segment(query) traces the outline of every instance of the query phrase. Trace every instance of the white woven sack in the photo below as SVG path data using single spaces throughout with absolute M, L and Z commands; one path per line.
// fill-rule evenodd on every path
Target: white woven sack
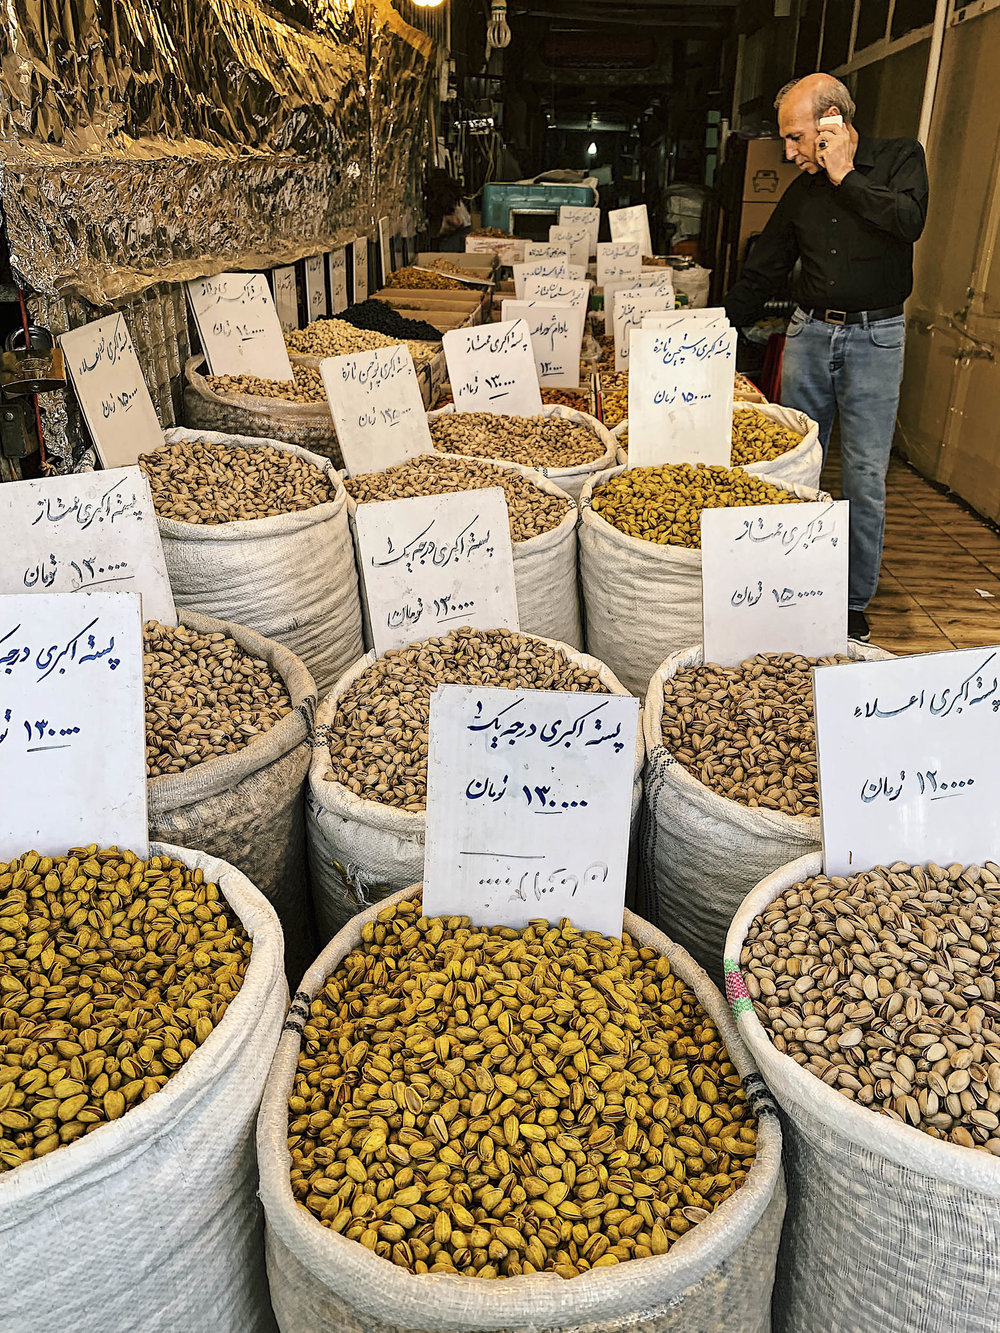
M 604 453 L 593 461 L 566 468 L 540 467 L 534 470 L 553 481 L 557 486 L 578 502 L 586 481 L 595 474 L 612 466 L 615 460 L 617 448 L 615 440 L 607 428 L 592 415 L 559 404 L 543 405 L 540 415 L 561 417 L 585 426 L 593 432 L 604 447 Z M 438 416 L 455 412 L 454 403 L 427 413 L 428 421 L 434 421 Z M 491 459 L 483 461 L 499 461 Z
M 646 694 L 643 721 L 646 756 L 640 860 L 644 910 L 698 961 L 714 979 L 722 979 L 725 938 L 733 916 L 747 892 L 759 881 L 790 860 L 821 848 L 820 818 L 789 815 L 779 811 L 748 807 L 712 791 L 678 763 L 662 743 L 663 685 L 681 669 L 703 664 L 701 645 L 670 656 L 654 674 Z M 881 660 L 892 656 L 883 649 L 850 641 L 847 654 L 859 661 Z
M 278 1041 L 288 999 L 282 968 L 282 935 L 274 911 L 244 875 L 219 859 L 166 844 L 152 843 L 149 854 L 174 857 L 216 883 L 254 942 L 242 988 L 208 1039 L 162 1089 L 123 1116 L 47 1156 L 0 1175 L 0 1333 L 272 1333 L 275 1327 L 267 1290 L 253 1129 L 266 1073 Z
M 564 518 L 554 529 L 512 545 L 519 625 L 522 632 L 558 640 L 580 650 L 583 644 L 577 563 L 578 549 L 577 535 L 578 511 L 575 501 L 551 481 L 536 470 L 497 460 L 481 460 L 493 466 L 519 471 L 543 492 L 566 500 L 571 506 Z M 369 621 L 363 571 L 359 557 L 357 562 L 362 593 L 361 599 L 365 648 L 370 648 L 373 643 Z M 356 542 L 356 501 L 348 493 L 348 508 L 351 530 Z
M 311 753 L 311 737 L 317 699 L 316 686 L 304 665 L 289 649 L 240 625 L 182 610 L 179 614 L 180 623 L 200 633 L 224 633 L 253 657 L 265 660 L 289 692 L 293 711 L 234 754 L 221 756 L 179 773 L 150 778 L 147 783 L 149 836 L 213 855 L 241 870 L 276 910 L 284 932 L 286 965 L 294 983 L 301 976 L 314 953 L 307 883 L 304 798 Z
M 336 485 L 335 499 L 295 513 L 215 524 L 199 524 L 158 517 L 158 525 L 176 606 L 189 607 L 251 628 L 288 646 L 309 668 L 321 694 L 330 689 L 344 669 L 363 652 L 360 600 L 347 509 L 347 494 L 330 460 L 282 441 L 176 428 L 164 432 L 166 444 L 201 440 L 249 448 L 267 446 L 293 454 L 323 471 Z
M 811 854 L 779 869 L 746 896 L 731 925 L 726 944 L 727 991 L 741 1035 L 783 1112 L 788 1209 L 775 1287 L 774 1333 L 995 1333 L 1000 1324 L 1000 1160 L 983 1151 L 936 1140 L 921 1131 L 858 1105 L 800 1068 L 792 1058 L 777 1051 L 756 1016 L 739 971 L 739 960 L 750 924 L 784 889 L 822 872 L 822 855 Z
M 639 943 L 668 957 L 673 972 L 691 987 L 723 1038 L 759 1120 L 757 1156 L 742 1188 L 673 1246 L 669 1254 L 591 1270 L 571 1280 L 543 1274 L 491 1281 L 457 1276 L 411 1274 L 323 1226 L 292 1197 L 287 1139 L 288 1101 L 310 1003 L 341 960 L 360 940 L 362 927 L 385 906 L 384 902 L 353 918 L 326 948 L 303 979 L 271 1068 L 258 1122 L 258 1153 L 266 1221 L 267 1262 L 272 1301 L 281 1333 L 514 1333 L 769 1333 L 772 1279 L 784 1207 L 780 1129 L 773 1105 L 740 1040 L 721 994 L 685 952 L 644 921 L 626 911 L 623 928 Z M 419 883 L 392 896 L 395 902 L 419 892 Z
M 313 898 L 321 941 L 331 939 L 356 913 L 423 877 L 425 813 L 408 812 L 357 796 L 344 785 L 325 779 L 331 763 L 326 734 L 336 715 L 338 699 L 377 658 L 372 651 L 346 672 L 330 695 L 319 705 L 306 804 L 307 840 Z M 534 635 L 542 643 L 563 650 L 576 665 L 597 672 L 610 693 L 620 695 L 628 693 L 605 664 L 562 643 Z M 641 717 L 636 748 L 632 810 L 633 822 L 640 809 L 643 756 Z
M 322 455 L 338 468 L 344 467 L 332 417 L 327 401 L 303 402 L 238 393 L 220 394 L 210 386 L 204 373 L 205 359 L 201 353 L 189 358 L 185 365 L 184 420 L 188 427 L 288 443 Z
M 666 657 L 702 640 L 701 550 L 660 544 L 631 537 L 611 525 L 591 508 L 593 492 L 625 470 L 620 466 L 601 473 L 586 483 L 581 499 L 580 560 L 588 652 L 606 662 L 631 692 L 644 698 L 651 677 Z M 774 484 L 805 500 L 827 499 L 826 494 L 771 478 Z
M 817 423 L 802 412 L 768 403 L 761 397 L 759 402 L 736 400 L 734 404 L 734 412 L 754 408 L 803 438 L 800 443 L 777 459 L 746 465 L 745 471 L 776 483 L 818 488 L 823 464 L 822 447 L 819 439 Z M 610 431 L 616 442 L 616 462 L 623 465 L 628 461 L 627 446 L 621 443 L 621 437 L 628 428 L 627 418 Z

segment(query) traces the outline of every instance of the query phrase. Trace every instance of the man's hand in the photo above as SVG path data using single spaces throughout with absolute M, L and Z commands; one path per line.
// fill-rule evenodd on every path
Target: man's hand
M 821 167 L 826 171 L 828 177 L 835 186 L 839 186 L 848 173 L 853 169 L 854 147 L 849 129 L 845 126 L 823 126 L 818 130 L 817 151 L 816 158 Z

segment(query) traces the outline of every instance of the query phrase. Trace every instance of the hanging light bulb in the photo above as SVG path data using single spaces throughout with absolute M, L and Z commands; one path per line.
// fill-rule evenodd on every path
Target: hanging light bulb
M 597 145 L 595 141 L 591 141 L 587 149 L 587 156 L 596 156 L 598 150 Z
M 436 7 L 442 4 L 444 0 L 413 0 L 413 3 L 419 7 Z

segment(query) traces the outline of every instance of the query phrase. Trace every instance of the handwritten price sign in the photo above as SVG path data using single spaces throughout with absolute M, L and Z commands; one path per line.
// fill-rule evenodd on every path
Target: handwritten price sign
M 329 358 L 321 362 L 320 369 L 346 468 L 351 476 L 365 471 L 382 469 L 433 450 L 419 383 L 411 354 L 405 346 L 395 345 L 367 352 Z
M 728 327 L 721 331 L 697 323 L 664 330 L 632 329 L 629 374 L 629 467 L 652 466 L 669 463 L 702 463 L 730 466 L 731 457 L 736 331 Z
M 825 502 L 704 510 L 701 517 L 704 660 L 730 667 L 759 652 L 781 653 L 790 652 L 818 658 L 847 651 L 848 501 Z
M 293 375 L 275 303 L 263 274 L 228 273 L 187 282 L 188 297 L 209 366 L 214 375 L 231 375 L 246 374 L 281 380 L 291 380 Z
M 814 686 L 825 871 L 829 875 L 845 875 L 901 860 L 916 864 L 932 860 L 943 865 L 996 859 L 1000 828 L 1000 809 L 996 800 L 995 757 L 1000 739 L 1000 646 L 814 669 Z
M 14 482 L 0 487 L 0 594 L 91 591 L 99 587 L 141 593 L 144 618 L 176 625 L 176 615 L 148 482 L 137 467 Z
M 535 415 L 541 412 L 542 404 L 528 324 L 522 318 L 469 329 L 456 329 L 444 333 L 443 344 L 456 410 L 490 412 L 502 415 Z
M 355 515 L 361 573 L 375 650 L 378 654 L 465 625 L 482 629 L 519 628 L 508 512 L 504 489 L 495 488 L 358 505 Z
M 578 928 L 621 935 L 639 702 L 634 697 L 447 686 L 437 687 L 431 700 L 424 894 L 424 912 L 429 915 L 469 915 L 476 924 L 523 928 L 531 919 L 569 917 Z
M 147 855 L 145 739 L 140 598 L 134 593 L 86 592 L 75 595 L 41 594 L 0 597 L 0 787 L 5 797 L 4 819 L 0 831 L 0 860 L 32 848 L 44 855 L 63 854 L 71 845 L 114 844 Z
M 520 318 L 527 320 L 539 384 L 544 386 L 578 388 L 580 374 L 580 358 L 585 318 L 585 306 L 564 303 L 533 301 L 520 302 L 504 300 L 502 304 L 502 317 L 505 321 Z
M 124 315 L 118 313 L 62 334 L 60 340 L 71 381 L 100 460 L 104 467 L 134 464 L 141 453 L 158 447 L 162 442 L 162 430 L 144 378 Z

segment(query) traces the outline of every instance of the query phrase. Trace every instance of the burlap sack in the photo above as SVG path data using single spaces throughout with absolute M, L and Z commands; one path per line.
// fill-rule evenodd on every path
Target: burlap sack
M 343 461 L 327 401 L 301 402 L 242 394 L 218 394 L 206 381 L 204 355 L 190 357 L 185 366 L 184 419 L 187 426 L 196 429 L 202 428 L 223 433 L 283 441 L 297 445 L 332 461 L 337 468 L 343 468 Z
M 943 1142 L 855 1103 L 800 1068 L 792 1058 L 777 1051 L 756 1016 L 739 971 L 739 961 L 750 924 L 784 889 L 822 872 L 822 857 L 816 852 L 779 869 L 747 895 L 734 918 L 726 942 L 727 991 L 739 1031 L 783 1113 L 788 1210 L 779 1259 L 774 1298 L 774 1333 L 996 1333 L 1000 1318 L 1000 1160 L 983 1151 Z
M 646 757 L 640 861 L 644 907 L 651 919 L 685 947 L 714 980 L 722 981 L 724 941 L 734 914 L 746 893 L 759 881 L 790 860 L 821 848 L 820 818 L 788 815 L 779 811 L 749 807 L 715 793 L 685 769 L 664 746 L 661 729 L 664 684 L 681 669 L 703 664 L 701 645 L 670 656 L 653 676 L 645 700 L 643 722 Z M 857 661 L 875 661 L 892 656 L 884 650 L 850 641 L 847 653 Z
M 571 503 L 571 508 L 557 527 L 530 539 L 513 544 L 514 572 L 520 628 L 522 632 L 558 640 L 582 650 L 582 629 L 577 565 L 578 545 L 577 538 L 578 512 L 575 501 L 546 477 L 535 470 L 500 461 L 484 460 L 495 466 L 519 471 L 545 493 L 563 498 Z M 364 572 L 358 552 L 355 532 L 355 545 L 362 595 L 362 607 L 365 648 L 371 648 L 372 642 L 364 584 Z M 353 533 L 356 502 L 348 494 L 348 511 Z
M 784 1207 L 780 1123 L 742 1044 L 721 995 L 688 955 L 646 922 L 626 911 L 623 928 L 639 943 L 667 956 L 674 972 L 692 988 L 724 1040 L 759 1117 L 758 1154 L 743 1187 L 664 1255 L 591 1270 L 569 1281 L 543 1274 L 491 1281 L 465 1277 L 413 1275 L 325 1227 L 294 1201 L 289 1180 L 288 1101 L 309 1004 L 330 974 L 360 938 L 362 926 L 381 910 L 382 904 L 355 917 L 327 947 L 303 979 L 271 1069 L 258 1124 L 258 1152 L 267 1228 L 268 1271 L 272 1300 L 281 1333 L 651 1333 L 769 1333 L 772 1279 Z M 400 899 L 420 891 L 416 884 L 393 897 Z
M 263 1233 L 253 1129 L 263 1085 L 280 1033 L 289 997 L 282 972 L 282 935 L 273 909 L 242 873 L 213 856 L 153 842 L 149 853 L 177 858 L 215 882 L 254 941 L 242 988 L 210 1036 L 160 1091 L 118 1119 L 44 1157 L 0 1175 L 0 1331 L 10 1333 L 274 1333 L 264 1264 Z
M 589 478 L 613 465 L 616 457 L 616 443 L 607 428 L 593 416 L 559 404 L 543 406 L 541 415 L 556 416 L 573 421 L 585 426 L 593 432 L 604 447 L 604 454 L 590 462 L 565 468 L 540 467 L 535 469 L 578 502 L 584 485 Z M 454 404 L 449 404 L 428 414 L 428 421 L 455 411 Z
M 344 786 L 326 779 L 331 764 L 326 734 L 335 717 L 339 698 L 377 657 L 372 651 L 346 672 L 333 691 L 319 706 L 306 805 L 308 850 L 314 903 L 321 940 L 329 940 L 354 914 L 422 877 L 426 815 L 406 811 L 359 797 Z M 550 646 L 563 649 L 572 662 L 597 672 L 611 694 L 628 693 L 609 669 L 597 660 L 554 640 L 539 639 Z M 639 813 L 643 756 L 640 720 L 637 742 L 633 798 L 633 817 Z
M 196 524 L 165 518 L 157 520 L 175 604 L 245 625 L 286 645 L 306 663 L 322 695 L 363 650 L 360 602 L 347 509 L 347 495 L 330 460 L 283 442 L 176 428 L 164 432 L 166 444 L 200 439 L 251 448 L 265 445 L 291 453 L 319 468 L 337 485 L 333 500 L 298 512 L 219 524 Z
M 180 623 L 200 633 L 225 633 L 255 658 L 264 659 L 285 684 L 294 710 L 235 754 L 211 760 L 180 773 L 151 778 L 147 783 L 149 835 L 223 859 L 239 869 L 275 908 L 284 932 L 286 963 L 293 984 L 300 977 L 314 951 L 310 900 L 307 884 L 304 796 L 311 753 L 310 743 L 317 698 L 315 684 L 303 663 L 281 644 L 264 638 L 242 626 L 183 610 L 179 614 Z
M 588 652 L 606 662 L 632 693 L 644 697 L 653 673 L 670 654 L 681 651 L 702 638 L 701 550 L 660 544 L 631 537 L 611 525 L 592 508 L 592 493 L 624 470 L 620 466 L 601 473 L 587 482 L 581 497 L 580 560 Z M 805 500 L 827 499 L 826 494 L 771 478 L 767 480 Z

